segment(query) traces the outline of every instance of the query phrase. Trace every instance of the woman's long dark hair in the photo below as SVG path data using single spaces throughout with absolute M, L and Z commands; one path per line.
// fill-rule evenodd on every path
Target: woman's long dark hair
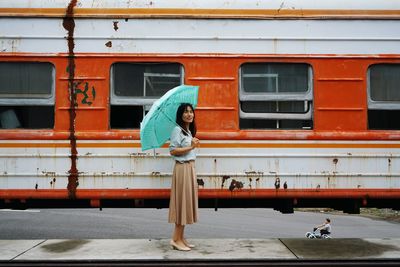
M 193 122 L 189 124 L 189 129 L 193 137 L 196 135 L 197 130 L 195 120 L 195 115 L 193 106 L 189 103 L 183 103 L 178 107 L 176 117 L 176 122 L 181 128 L 185 129 L 185 124 L 182 118 L 184 112 L 186 111 L 187 107 L 190 107 L 193 111 L 194 116 L 193 118 Z M 188 134 L 184 131 L 182 131 L 184 135 L 186 135 Z

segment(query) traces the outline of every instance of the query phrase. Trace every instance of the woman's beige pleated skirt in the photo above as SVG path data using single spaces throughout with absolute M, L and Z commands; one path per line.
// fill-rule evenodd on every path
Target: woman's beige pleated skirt
M 198 208 L 198 188 L 196 175 L 195 170 L 195 163 L 196 162 L 192 161 L 182 163 L 176 162 L 173 170 L 171 190 L 169 209 L 169 223 L 174 223 L 180 225 L 192 224 L 197 222 Z

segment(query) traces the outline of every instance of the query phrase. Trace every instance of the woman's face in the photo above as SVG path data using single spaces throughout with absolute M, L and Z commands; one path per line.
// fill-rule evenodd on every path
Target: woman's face
M 190 106 L 187 106 L 182 116 L 182 119 L 184 123 L 188 123 L 188 124 L 193 122 L 194 116 L 194 112 Z

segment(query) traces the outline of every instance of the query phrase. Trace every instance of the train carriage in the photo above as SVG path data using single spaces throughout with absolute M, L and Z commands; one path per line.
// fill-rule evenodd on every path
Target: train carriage
M 105 207 L 109 206 L 146 207 L 167 207 L 173 163 L 166 145 L 153 151 L 142 151 L 139 138 L 140 122 L 155 100 L 169 89 L 181 84 L 200 85 L 196 118 L 201 146 L 197 150 L 196 168 L 198 176 L 200 207 L 272 207 L 283 212 L 293 212 L 293 207 L 331 207 L 355 214 L 362 207 L 387 207 L 399 209 L 400 203 L 400 2 L 393 0 L 334 0 L 330 1 L 292 0 L 201 1 L 149 0 L 130 1 L 110 0 L 0 0 L 0 207 Z

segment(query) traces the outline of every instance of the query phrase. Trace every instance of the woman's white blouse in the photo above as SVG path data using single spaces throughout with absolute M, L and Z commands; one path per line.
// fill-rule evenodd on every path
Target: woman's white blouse
M 189 135 L 184 135 L 182 130 L 180 127 L 176 126 L 172 131 L 171 133 L 169 150 L 171 151 L 175 149 L 176 148 L 187 147 L 191 146 L 192 136 L 189 132 Z M 182 162 L 196 159 L 196 155 L 194 149 L 191 150 L 185 154 L 177 156 L 173 156 L 173 158 L 177 161 Z

